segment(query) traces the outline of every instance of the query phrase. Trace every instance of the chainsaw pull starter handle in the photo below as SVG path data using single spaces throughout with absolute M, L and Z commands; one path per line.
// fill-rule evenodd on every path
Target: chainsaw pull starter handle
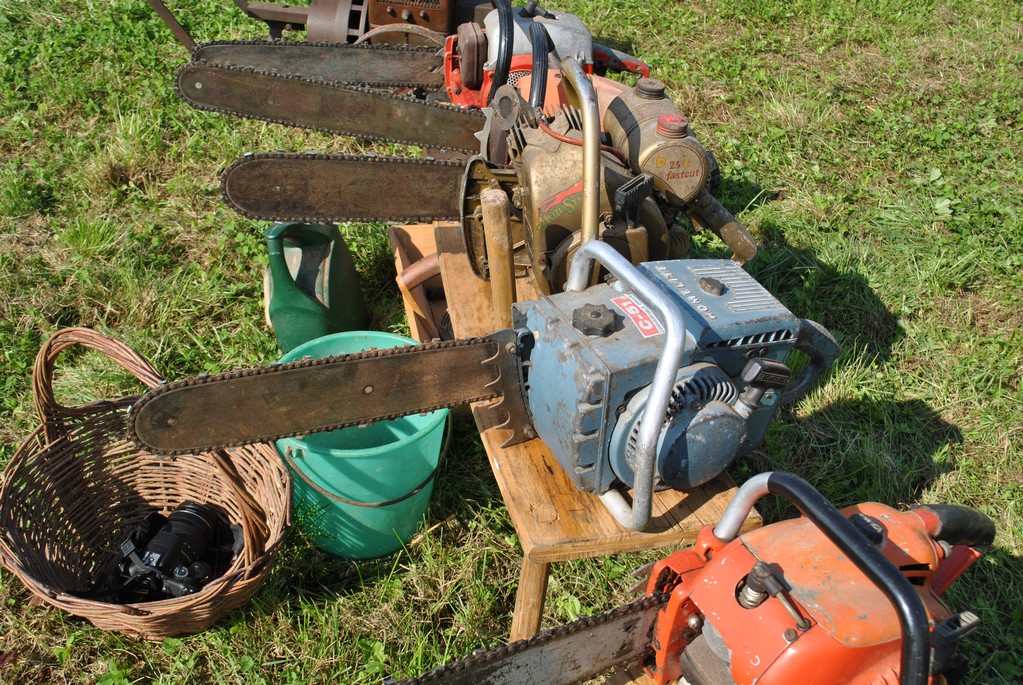
M 766 494 L 777 494 L 789 501 L 852 561 L 855 566 L 889 599 L 897 613 L 902 631 L 902 647 L 900 667 L 900 685 L 927 685 L 930 672 L 930 628 L 928 616 L 921 598 L 909 581 L 867 538 L 824 497 L 807 482 L 792 474 L 781 472 L 767 472 L 753 477 L 741 486 L 713 531 L 714 536 L 723 542 L 729 542 L 735 539 L 745 518 L 757 501 Z

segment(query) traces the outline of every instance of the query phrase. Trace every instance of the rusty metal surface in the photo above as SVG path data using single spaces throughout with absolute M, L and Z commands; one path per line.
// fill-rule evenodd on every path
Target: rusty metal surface
M 480 146 L 474 134 L 483 127 L 484 119 L 482 113 L 351 85 L 257 70 L 251 68 L 212 64 L 193 60 L 176 71 L 176 82 L 179 93 L 191 105 L 199 109 L 326 132 L 408 144 L 473 151 Z
M 496 361 L 503 348 L 495 341 L 483 337 L 464 340 L 446 341 L 287 363 L 182 380 L 157 387 L 141 397 L 131 409 L 131 436 L 138 444 L 159 454 L 174 454 L 274 440 L 295 435 L 330 430 L 409 415 L 519 392 L 518 377 L 502 377 L 502 368 Z
M 480 432 L 494 427 L 511 432 L 501 446 L 505 447 L 531 440 L 537 436 L 530 417 L 523 393 L 519 391 L 513 392 L 509 391 L 502 394 L 500 399 L 487 405 L 477 405 L 472 409 Z M 501 386 L 509 388 L 515 385 L 520 388 L 524 388 L 520 365 L 522 332 L 508 329 L 503 329 L 486 336 L 499 345 L 503 352 L 494 361 L 500 368 Z
M 454 16 L 454 8 L 455 2 L 451 0 L 402 0 L 398 2 L 382 2 L 378 0 L 370 0 L 368 4 L 369 23 L 373 26 L 389 24 L 400 22 L 423 27 L 446 34 L 452 33 L 455 27 Z
M 264 220 L 316 223 L 350 221 L 401 221 L 411 223 L 458 218 L 460 202 L 457 193 L 463 174 L 463 164 L 453 162 L 385 157 L 273 153 L 247 155 L 234 163 L 224 172 L 222 183 L 223 196 L 228 205 L 247 217 Z
M 307 36 L 309 41 L 326 41 L 338 43 L 343 43 L 359 37 L 365 32 L 367 21 L 365 7 L 362 3 L 354 4 L 352 0 L 317 0 L 310 5 L 306 24 Z
M 483 157 L 474 156 L 466 164 L 460 192 L 462 233 L 468 259 L 475 275 L 484 280 L 490 279 L 480 196 L 485 189 L 498 187 L 502 188 L 508 193 L 514 195 L 519 187 L 518 177 L 515 170 L 509 167 L 501 167 L 488 163 Z M 531 259 L 526 252 L 525 234 L 520 211 L 514 211 L 510 217 L 514 260 L 515 278 L 525 276 Z
M 244 3 L 236 0 L 236 4 L 249 16 L 268 22 L 283 24 L 289 24 L 295 28 L 301 28 L 307 21 L 309 10 L 308 6 L 277 3 L 260 2 Z
M 443 59 L 436 49 L 378 45 L 265 41 L 225 41 L 203 44 L 195 49 L 192 61 L 202 61 L 214 65 L 245 67 L 267 73 L 276 70 L 283 74 L 340 83 L 388 87 L 420 87 L 433 90 L 441 89 L 444 84 Z
M 518 685 L 526 683 L 542 683 L 546 685 L 572 685 L 604 673 L 616 666 L 639 663 L 652 652 L 651 637 L 659 611 L 667 602 L 669 595 L 658 593 L 619 607 L 601 615 L 579 619 L 572 623 L 542 632 L 528 639 L 501 646 L 440 667 L 418 677 L 403 681 L 397 685 Z
M 459 64 L 460 75 L 463 85 L 472 90 L 478 89 L 483 86 L 484 65 L 486 61 L 486 38 L 481 28 L 478 24 L 466 22 L 457 28 Z

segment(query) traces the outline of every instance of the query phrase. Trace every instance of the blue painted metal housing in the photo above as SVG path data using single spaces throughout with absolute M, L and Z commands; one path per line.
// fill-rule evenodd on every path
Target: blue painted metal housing
M 663 327 L 646 305 L 616 282 L 514 305 L 514 326 L 532 339 L 532 348 L 523 364 L 527 403 L 537 432 L 580 489 L 600 494 L 622 481 L 631 486 L 628 444 L 642 413 L 643 391 L 649 386 L 664 342 Z M 686 347 L 658 450 L 658 473 L 662 481 L 679 488 L 701 484 L 727 467 L 735 457 L 760 443 L 779 403 L 780 391 L 768 388 L 753 408 L 742 406 L 736 398 L 747 388 L 740 376 L 750 359 L 764 358 L 783 363 L 797 344 L 804 321 L 795 316 L 736 263 L 726 260 L 676 260 L 641 264 L 639 269 L 683 307 L 687 337 Z M 573 324 L 573 314 L 589 305 L 585 312 L 604 306 L 613 313 L 614 325 L 589 334 Z M 824 348 L 835 343 L 828 333 L 814 324 L 813 331 L 821 334 Z M 824 351 L 830 366 L 838 346 Z

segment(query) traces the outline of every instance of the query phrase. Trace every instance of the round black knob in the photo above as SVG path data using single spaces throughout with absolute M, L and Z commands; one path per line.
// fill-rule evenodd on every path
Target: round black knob
M 616 314 L 604 304 L 596 305 L 588 304 L 573 310 L 573 326 L 585 335 L 592 336 L 607 337 L 615 331 L 616 323 Z

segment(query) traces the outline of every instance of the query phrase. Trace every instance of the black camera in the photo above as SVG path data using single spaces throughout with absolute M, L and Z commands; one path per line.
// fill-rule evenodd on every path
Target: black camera
M 119 601 L 126 602 L 148 601 L 184 596 L 198 592 L 211 580 L 224 573 L 241 547 L 240 527 L 228 525 L 226 516 L 219 507 L 186 501 L 167 516 L 156 513 L 150 513 L 120 546 L 122 558 L 117 567 L 122 581 Z

